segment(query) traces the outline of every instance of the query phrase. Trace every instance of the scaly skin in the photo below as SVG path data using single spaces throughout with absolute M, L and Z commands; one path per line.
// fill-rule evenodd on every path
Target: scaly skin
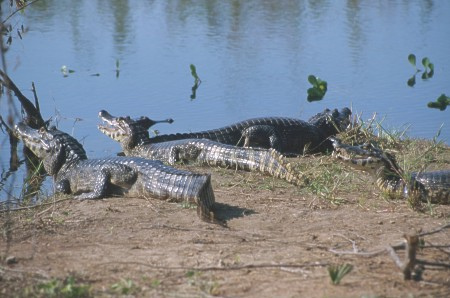
M 268 117 L 249 119 L 222 128 L 198 132 L 161 135 L 151 138 L 148 142 L 156 143 L 184 139 L 209 139 L 220 143 L 238 146 L 249 147 L 273 148 L 282 153 L 288 155 L 296 155 L 304 153 L 314 153 L 332 151 L 333 148 L 331 143 L 327 138 L 335 135 L 346 128 L 350 122 L 351 111 L 347 107 L 340 110 L 335 109 L 331 111 L 327 109 L 311 118 L 307 121 L 291 118 L 277 117 Z M 141 121 L 143 126 L 150 120 L 146 117 L 142 117 L 137 121 Z
M 56 192 L 72 193 L 76 199 L 98 199 L 110 195 L 121 195 L 131 197 L 152 197 L 177 201 L 185 201 L 197 204 L 197 212 L 200 218 L 206 221 L 215 222 L 215 217 L 213 211 L 215 200 L 209 175 L 202 175 L 176 169 L 165 165 L 159 161 L 150 160 L 134 157 L 117 157 L 98 159 L 87 159 L 85 151 L 80 143 L 69 135 L 56 129 L 45 129 L 35 130 L 21 122 L 15 126 L 14 132 L 17 137 L 42 160 L 45 169 L 49 175 L 53 176 Z
M 377 185 L 382 191 L 390 196 L 410 198 L 414 200 L 429 201 L 433 203 L 449 204 L 450 188 L 450 170 L 444 170 L 429 172 L 413 172 L 407 180 L 403 171 L 398 165 L 394 156 L 371 145 L 350 146 L 342 143 L 337 138 L 332 138 L 334 149 L 333 155 L 337 158 L 349 164 L 354 168 L 374 174 L 377 180 Z
M 99 130 L 116 141 L 120 142 L 123 151 L 126 156 L 134 156 L 158 160 L 165 162 L 172 165 L 179 161 L 194 161 L 202 165 L 216 166 L 251 171 L 258 171 L 269 174 L 278 178 L 284 179 L 295 184 L 300 184 L 300 180 L 297 175 L 284 160 L 283 156 L 274 150 L 247 148 L 243 148 L 216 142 L 204 139 L 188 139 L 152 144 L 148 134 L 147 127 L 142 125 L 141 118 L 135 121 L 129 117 L 114 117 L 105 111 L 100 111 L 99 116 L 108 125 L 99 125 Z

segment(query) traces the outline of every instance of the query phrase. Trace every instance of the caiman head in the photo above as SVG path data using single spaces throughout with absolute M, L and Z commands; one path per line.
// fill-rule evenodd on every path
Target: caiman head
M 123 150 L 130 150 L 149 141 L 149 134 L 148 129 L 155 124 L 164 122 L 168 123 L 172 123 L 173 119 L 169 119 L 156 121 L 144 116 L 133 120 L 130 116 L 122 117 L 117 117 L 113 116 L 103 109 L 99 113 L 99 118 L 106 124 L 102 125 L 98 125 L 98 129 L 103 133 L 112 139 L 119 142 L 121 145 Z
M 374 174 L 378 176 L 382 175 L 387 178 L 394 177 L 394 176 L 399 177 L 403 175 L 403 170 L 398 165 L 394 156 L 376 147 L 372 144 L 366 144 L 351 146 L 352 145 L 343 144 L 338 138 L 330 137 L 334 149 L 333 156 L 347 163 L 357 170 L 365 171 Z
M 63 165 L 82 159 L 87 159 L 86 153 L 81 144 L 71 136 L 55 128 L 48 129 L 43 127 L 38 130 L 32 128 L 22 122 L 20 122 L 14 126 L 14 135 L 23 141 L 25 146 L 29 148 L 38 158 L 42 160 L 45 169 L 49 175 L 56 175 Z
M 309 119 L 308 122 L 313 125 L 320 129 L 325 137 L 328 137 L 334 135 L 339 132 L 345 130 L 349 126 L 350 122 L 350 117 L 352 113 L 349 108 L 345 107 L 339 111 L 336 109 L 330 110 L 326 109 L 322 112 L 317 114 Z
M 365 144 L 357 146 L 352 146 L 343 144 L 336 138 L 331 137 L 334 149 L 333 156 L 351 165 L 353 168 L 375 174 L 377 185 L 386 195 L 395 198 L 401 197 L 408 198 L 410 202 L 415 202 L 423 199 L 428 195 L 422 182 L 416 180 L 413 176 L 408 177 L 398 165 L 394 156 L 376 147 L 372 144 Z

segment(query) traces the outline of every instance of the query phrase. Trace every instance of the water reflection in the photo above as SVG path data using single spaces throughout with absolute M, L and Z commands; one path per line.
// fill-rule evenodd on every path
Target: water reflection
M 365 35 L 370 27 L 370 22 L 377 18 L 393 17 L 395 11 L 418 12 L 423 32 L 429 31 L 427 26 L 432 20 L 432 15 L 435 10 L 434 2 L 430 0 L 424 1 L 382 2 L 355 0 L 347 0 L 345 9 L 338 3 L 327 0 L 281 1 L 264 0 L 244 1 L 235 0 L 229 1 L 216 1 L 168 0 L 163 5 L 163 10 L 152 1 L 123 0 L 71 1 L 61 1 L 48 0 L 36 2 L 33 7 L 27 10 L 26 17 L 30 19 L 30 24 L 40 28 L 44 25 L 47 30 L 56 30 L 69 19 L 72 40 L 76 51 L 80 54 L 88 55 L 96 46 L 97 33 L 100 34 L 99 28 L 110 34 L 117 52 L 124 55 L 126 48 L 135 43 L 137 25 L 138 20 L 139 10 L 150 13 L 145 18 L 151 18 L 153 14 L 164 13 L 167 34 L 174 34 L 177 39 L 190 23 L 194 22 L 199 26 L 206 26 L 208 35 L 213 39 L 218 36 L 225 37 L 233 43 L 229 48 L 244 49 L 239 45 L 243 37 L 269 38 L 286 31 L 282 36 L 286 37 L 290 47 L 298 48 L 298 37 L 311 25 L 315 31 L 332 23 L 335 15 L 345 12 L 348 30 L 348 41 L 353 54 L 359 53 L 366 40 Z M 165 29 L 166 28 L 145 28 L 149 31 Z
M 130 11 L 130 5 L 128 0 L 98 0 L 97 7 L 99 14 L 105 18 L 105 24 L 112 24 L 113 28 L 107 31 L 112 32 L 114 44 L 117 53 L 120 57 L 125 53 L 126 48 L 133 43 L 133 32 L 132 23 L 134 20 L 133 16 Z
M 351 55 L 353 63 L 357 63 L 361 60 L 360 55 L 363 51 L 363 47 L 366 41 L 364 28 L 367 28 L 366 24 L 362 23 L 367 19 L 362 15 L 362 10 L 360 0 L 348 0 L 346 10 L 345 9 L 346 14 L 348 31 L 348 38 L 349 46 L 351 50 Z

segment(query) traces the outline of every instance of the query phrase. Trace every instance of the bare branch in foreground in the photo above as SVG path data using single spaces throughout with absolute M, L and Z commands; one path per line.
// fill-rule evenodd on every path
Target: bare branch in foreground
M 340 255 L 352 255 L 368 257 L 372 257 L 383 253 L 388 252 L 390 256 L 398 267 L 401 269 L 405 280 L 410 280 L 414 275 L 419 276 L 423 270 L 423 266 L 433 266 L 446 268 L 450 268 L 450 263 L 440 263 L 417 259 L 417 251 L 420 246 L 420 236 L 435 234 L 449 228 L 450 228 L 450 223 L 446 224 L 446 225 L 430 231 L 412 235 L 404 235 L 405 239 L 403 242 L 396 245 L 389 245 L 381 249 L 369 252 L 362 252 L 358 250 L 355 241 L 344 237 L 346 239 L 352 243 L 353 250 L 349 251 L 340 251 L 333 249 L 329 249 L 330 252 Z M 405 248 L 405 256 L 404 261 L 401 261 L 395 250 Z M 421 248 L 446 247 L 447 245 L 432 245 Z

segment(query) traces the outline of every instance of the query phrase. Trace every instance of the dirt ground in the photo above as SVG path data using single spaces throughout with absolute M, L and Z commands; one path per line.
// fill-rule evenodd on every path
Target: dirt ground
M 419 250 L 417 258 L 428 262 L 447 263 L 447 267 L 426 265 L 419 281 L 403 280 L 403 274 L 387 251 L 387 246 L 402 243 L 404 234 L 433 231 L 449 223 L 450 206 L 426 206 L 423 212 L 413 211 L 405 200 L 389 200 L 382 197 L 370 176 L 345 169 L 330 187 L 316 192 L 307 187 L 297 187 L 261 174 L 219 169 L 189 167 L 198 171 L 212 173 L 219 216 L 227 221 L 228 228 L 206 223 L 198 219 L 195 209 L 172 203 L 150 199 L 110 198 L 101 200 L 80 202 L 68 200 L 28 210 L 0 214 L 3 234 L 0 244 L 0 254 L 3 259 L 0 269 L 0 297 L 23 296 L 44 291 L 37 286 L 54 278 L 62 281 L 73 276 L 76 285 L 89 285 L 90 294 L 96 296 L 120 296 L 126 293 L 131 296 L 186 297 L 220 296 L 227 297 L 423 297 L 450 297 L 450 274 L 449 263 L 450 228 L 423 237 L 426 247 Z M 328 270 L 331 265 L 351 264 L 353 268 L 338 285 L 332 285 Z M 402 261 L 405 250 L 399 249 L 397 253 Z M 332 164 L 329 156 L 319 162 Z M 381 253 L 364 255 L 376 251 Z M 445 247 L 433 248 L 429 245 Z

